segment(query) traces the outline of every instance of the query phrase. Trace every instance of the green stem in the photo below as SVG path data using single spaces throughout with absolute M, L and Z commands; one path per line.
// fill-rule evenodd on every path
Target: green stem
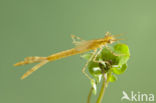
M 88 95 L 87 103 L 90 103 L 92 93 L 93 89 L 93 87 L 91 87 Z
M 103 77 L 103 81 L 101 89 L 97 100 L 96 103 L 101 103 L 103 98 L 106 87 L 108 82 L 107 83 L 107 75 L 105 76 L 104 74 Z

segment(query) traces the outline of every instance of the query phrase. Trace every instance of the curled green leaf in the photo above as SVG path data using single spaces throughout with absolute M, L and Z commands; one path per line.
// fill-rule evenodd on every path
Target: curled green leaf
M 123 64 L 122 66 L 111 68 L 114 74 L 120 75 L 121 74 L 126 71 L 127 67 L 127 64 Z

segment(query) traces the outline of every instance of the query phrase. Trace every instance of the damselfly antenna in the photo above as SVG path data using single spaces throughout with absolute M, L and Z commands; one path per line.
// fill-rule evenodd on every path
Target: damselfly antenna
M 113 37 L 118 37 L 123 35 L 125 34 L 116 34 L 118 35 L 113 35 Z
M 111 41 L 115 41 L 124 40 L 126 39 L 123 38 L 119 39 L 114 39 Z

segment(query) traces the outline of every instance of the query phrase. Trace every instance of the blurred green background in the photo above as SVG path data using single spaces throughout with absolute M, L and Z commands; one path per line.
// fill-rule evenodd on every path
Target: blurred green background
M 156 95 L 156 68 L 155 64 L 156 52 L 156 0 L 0 0 L 0 73 L 0 103 L 85 103 L 86 101 L 90 86 L 90 81 L 80 72 L 86 61 L 82 59 L 79 55 L 72 56 L 67 58 L 49 63 L 24 80 L 20 80 L 20 76 L 33 66 L 33 64 L 17 67 L 13 67 L 13 64 L 24 59 L 24 57 L 31 56 L 45 56 L 74 47 L 69 34 L 74 34 L 86 40 L 104 37 L 105 32 L 109 31 L 113 34 L 118 34 L 123 33 L 124 35 L 120 38 L 125 38 L 125 40 L 120 42 L 128 44 L 131 52 L 131 57 L 128 63 L 128 68 L 126 72 L 119 76 L 118 80 L 114 83 L 110 83 L 105 93 L 104 99 L 103 103 L 121 103 L 122 90 L 129 92 L 131 91 L 145 93 L 152 93 Z M 95 103 L 97 96 L 93 96 L 92 103 Z

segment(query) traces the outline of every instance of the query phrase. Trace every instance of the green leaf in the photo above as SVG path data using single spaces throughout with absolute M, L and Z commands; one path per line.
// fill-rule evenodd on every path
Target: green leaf
M 115 53 L 119 55 L 120 56 L 116 56 L 116 60 L 118 61 L 116 61 L 118 64 L 119 65 L 127 63 L 128 60 L 130 56 L 130 54 L 128 46 L 125 44 L 118 44 L 114 46 L 114 49 Z
M 125 64 L 128 60 L 130 55 L 128 46 L 125 44 L 117 44 L 113 46 L 113 48 L 110 47 L 110 50 L 109 50 L 106 48 L 103 49 L 100 57 L 103 61 L 109 61 L 113 64 L 111 65 L 118 65 Z M 116 56 L 117 55 L 119 56 Z
M 117 77 L 116 76 L 112 74 L 109 78 L 110 83 L 111 82 L 115 82 L 117 79 Z
M 127 64 L 123 64 L 122 66 L 111 68 L 114 74 L 120 75 L 121 74 L 126 71 L 127 67 Z
M 102 71 L 103 69 L 105 73 L 109 73 L 110 75 L 110 81 L 112 82 L 116 80 L 117 78 L 113 75 L 111 74 L 113 73 L 118 75 L 123 73 L 127 68 L 127 64 L 126 66 L 128 60 L 130 56 L 130 54 L 128 46 L 125 44 L 117 44 L 112 47 L 109 47 L 109 49 L 107 48 L 103 48 L 102 52 L 98 55 L 96 59 L 97 61 L 101 61 L 103 62 L 102 64 L 96 63 L 92 61 L 89 62 L 88 67 L 89 72 L 93 77 L 97 84 L 98 83 L 99 83 L 101 79 L 100 75 L 101 76 L 102 75 Z M 87 60 L 91 57 L 92 53 L 88 53 L 81 55 L 81 57 Z M 115 66 L 117 67 L 114 67 Z
M 88 66 L 89 71 L 92 76 L 96 75 L 100 75 L 101 73 L 101 68 L 100 70 L 99 64 L 92 61 L 91 61 Z
M 93 88 L 93 94 L 96 95 L 97 91 L 97 86 L 94 80 L 91 80 L 91 84 Z
M 98 84 L 101 80 L 101 73 L 102 75 L 101 70 L 98 63 L 93 62 L 89 62 L 91 63 L 88 68 L 89 70 L 89 72 L 93 77 L 96 81 Z
M 125 44 L 116 44 L 114 47 L 115 52 L 117 52 L 121 54 L 127 54 L 125 55 L 130 56 L 130 54 L 128 46 Z

